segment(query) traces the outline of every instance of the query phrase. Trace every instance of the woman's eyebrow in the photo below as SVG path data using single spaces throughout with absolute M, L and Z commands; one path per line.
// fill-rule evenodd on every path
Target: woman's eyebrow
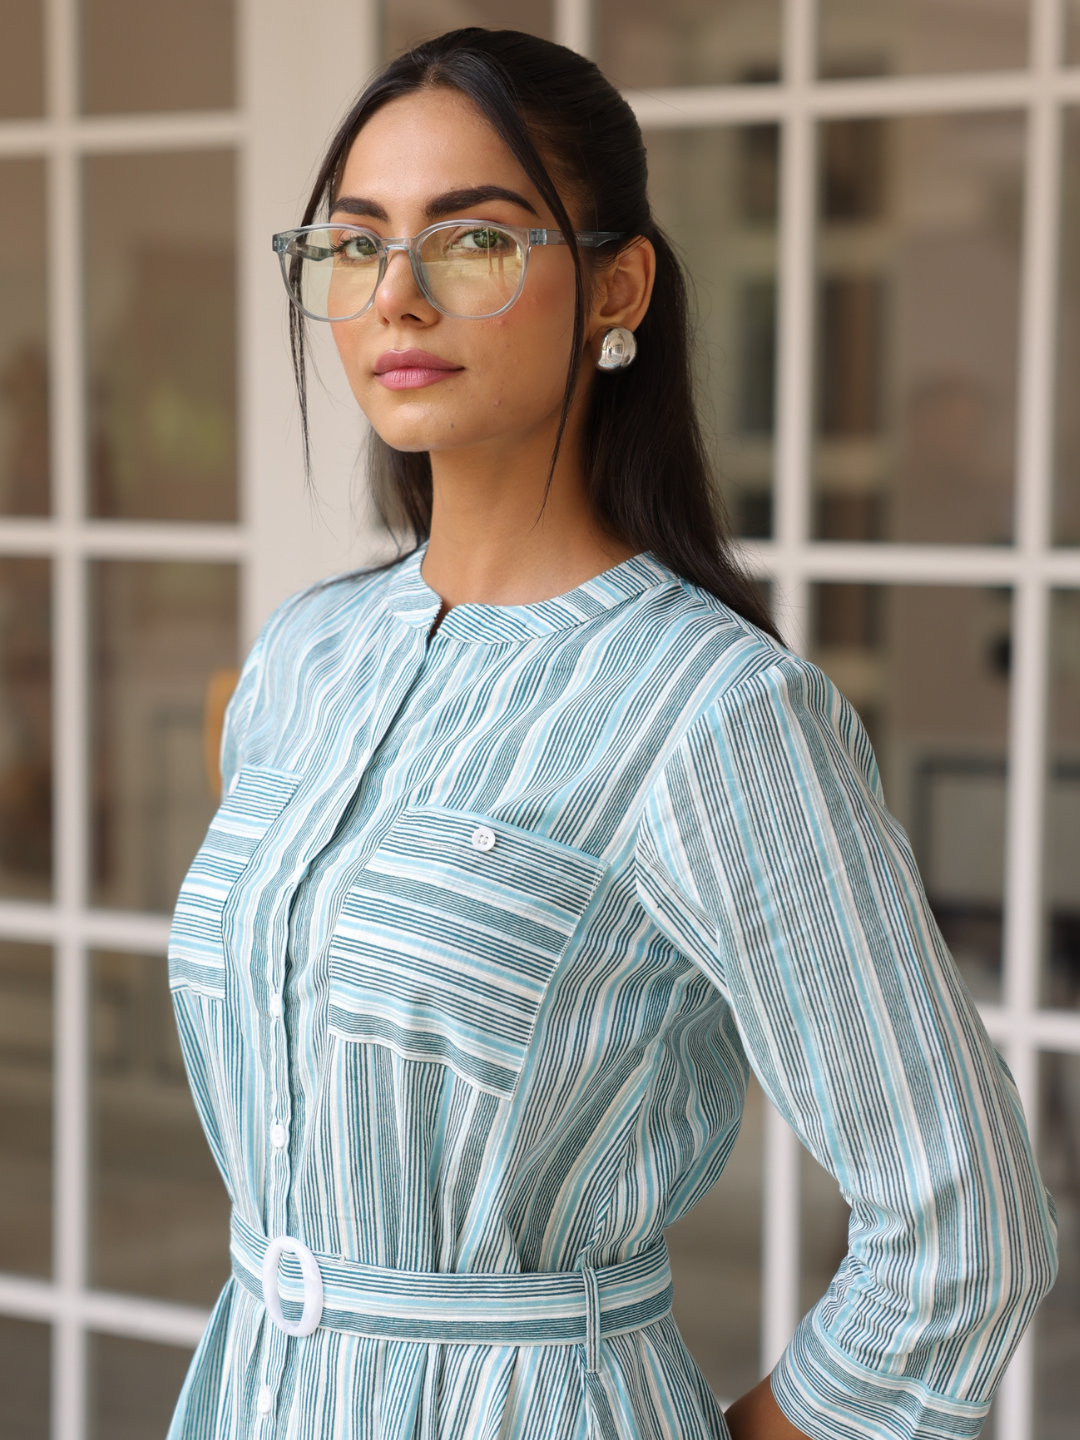
M 425 213 L 430 220 L 437 220 L 491 200 L 504 200 L 521 207 L 539 218 L 536 209 L 524 196 L 510 189 L 495 185 L 484 185 L 453 190 L 435 197 L 425 206 Z M 389 219 L 386 209 L 375 200 L 365 197 L 339 196 L 333 203 L 331 213 L 343 213 L 385 221 Z
M 388 221 L 390 217 L 384 207 L 374 200 L 362 197 L 340 196 L 334 200 L 331 210 L 331 214 L 342 212 L 358 216 Z
M 432 221 L 492 200 L 504 200 L 525 209 L 538 218 L 538 213 L 533 205 L 519 193 L 498 185 L 485 185 L 449 191 L 431 200 L 425 208 L 428 216 Z

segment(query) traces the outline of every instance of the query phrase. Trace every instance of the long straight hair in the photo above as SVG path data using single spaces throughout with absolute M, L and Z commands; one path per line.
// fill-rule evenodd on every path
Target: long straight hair
M 636 332 L 638 356 L 628 369 L 596 377 L 583 426 L 587 495 L 602 525 L 625 543 L 652 554 L 669 569 L 717 598 L 768 634 L 780 638 L 757 589 L 733 558 L 730 535 L 694 404 L 688 283 L 680 261 L 651 212 L 647 191 L 647 161 L 641 131 L 631 108 L 595 65 L 572 50 L 524 33 L 470 28 L 453 31 L 423 43 L 389 63 L 362 93 L 330 142 L 302 217 L 306 226 L 331 212 L 349 151 L 358 132 L 377 110 L 395 98 L 438 86 L 456 90 L 473 102 L 521 165 L 566 235 L 575 273 L 575 307 L 572 345 L 549 481 L 574 398 L 583 345 L 589 265 L 607 264 L 638 237 L 648 238 L 657 253 L 652 303 Z M 432 474 L 429 454 L 397 451 L 371 431 L 368 470 L 376 507 L 389 529 L 410 531 L 418 545 L 429 537 L 432 512 Z M 310 471 L 304 319 L 293 306 L 290 319 L 291 352 L 300 404 L 305 461 Z M 574 238 L 575 226 L 551 169 L 580 210 L 579 228 L 619 232 L 622 237 L 585 260 Z

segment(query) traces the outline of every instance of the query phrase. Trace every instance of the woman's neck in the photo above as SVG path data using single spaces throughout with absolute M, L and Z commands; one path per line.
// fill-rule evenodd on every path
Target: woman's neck
M 432 454 L 433 502 L 431 534 L 423 566 L 424 581 L 450 606 L 467 602 L 501 605 L 529 604 L 563 594 L 633 555 L 637 550 L 606 532 L 587 500 L 579 446 L 567 435 L 549 487 L 550 444 L 532 446 L 498 457 L 468 455 L 458 451 Z

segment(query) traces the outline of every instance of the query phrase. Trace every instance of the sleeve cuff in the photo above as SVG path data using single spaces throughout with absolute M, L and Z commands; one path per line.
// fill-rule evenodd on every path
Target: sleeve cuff
M 914 1378 L 881 1374 L 863 1367 L 839 1350 L 820 1330 L 815 1309 L 804 1318 L 771 1377 L 771 1390 L 786 1418 L 812 1440 L 968 1440 L 979 1433 L 990 1407 L 990 1401 L 976 1404 L 939 1395 Z

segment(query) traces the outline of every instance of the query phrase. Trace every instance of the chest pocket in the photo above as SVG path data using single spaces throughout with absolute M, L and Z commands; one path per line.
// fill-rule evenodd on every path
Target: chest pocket
M 219 808 L 181 888 L 174 914 L 168 952 L 171 987 L 187 987 L 216 999 L 225 997 L 225 957 L 221 918 L 229 892 L 254 855 L 257 848 L 299 784 L 299 776 L 263 767 L 242 767 L 233 788 Z
M 485 817 L 429 807 L 402 812 L 346 897 L 330 950 L 330 1030 L 344 1040 L 381 1043 L 406 1058 L 443 1064 L 477 1087 L 503 1097 L 512 1094 L 530 1042 L 545 989 L 606 869 L 601 861 L 541 836 Z

